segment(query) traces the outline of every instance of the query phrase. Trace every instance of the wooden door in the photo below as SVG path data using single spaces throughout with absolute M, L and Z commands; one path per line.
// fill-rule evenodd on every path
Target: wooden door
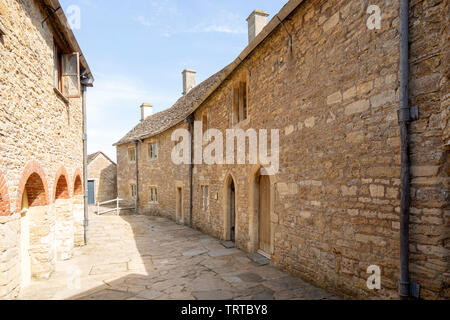
M 95 181 L 88 181 L 88 205 L 94 205 L 96 203 L 95 198 Z
M 235 240 L 235 189 L 234 182 L 232 182 L 230 188 L 230 234 L 230 240 L 234 242 Z
M 182 188 L 177 188 L 176 199 L 176 216 L 177 222 L 181 223 L 185 222 L 183 221 L 182 212 Z
M 268 176 L 261 176 L 260 181 L 260 193 L 259 198 L 260 202 L 259 207 L 259 246 L 260 250 L 267 254 L 270 254 L 271 238 L 271 230 L 270 207 L 270 182 Z

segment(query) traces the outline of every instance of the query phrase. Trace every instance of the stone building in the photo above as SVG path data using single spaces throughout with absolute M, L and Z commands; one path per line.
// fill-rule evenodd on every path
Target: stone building
M 399 1 L 309 0 L 290 0 L 266 26 L 267 14 L 256 10 L 249 18 L 249 44 L 230 65 L 190 90 L 169 109 L 144 119 L 117 144 L 119 197 L 138 203 L 139 213 L 165 216 L 221 239 L 235 241 L 236 246 L 250 253 L 259 252 L 270 258 L 272 264 L 317 285 L 347 297 L 372 298 L 397 298 L 400 263 L 400 207 L 401 185 L 400 133 L 397 110 L 400 104 L 400 36 Z M 449 113 L 449 1 L 418 1 L 410 1 L 410 79 L 409 102 L 419 108 L 419 119 L 410 123 L 411 187 L 409 250 L 410 281 L 421 285 L 420 297 L 427 299 L 450 299 L 449 278 L 449 152 L 450 148 Z M 216 129 L 225 136 L 226 129 L 279 129 L 279 172 L 266 176 L 262 162 L 239 164 L 174 164 L 171 155 L 183 139 L 172 139 L 179 129 L 189 130 L 188 145 L 199 143 L 206 148 L 212 141 L 202 134 L 209 128 Z M 367 286 L 371 265 L 381 271 L 381 289 Z M 380 28 L 369 27 L 374 17 L 368 5 L 376 5 L 382 12 Z M 183 75 L 184 88 L 189 88 L 195 74 L 187 69 Z M 200 130 L 193 124 L 193 120 L 201 122 Z M 237 145 L 249 147 L 249 141 Z
M 84 146 L 83 140 L 84 124 L 83 100 L 86 85 L 90 86 L 93 81 L 91 72 L 58 1 L 54 0 L 0 0 L 0 200 L 0 299 L 11 299 L 17 296 L 21 288 L 27 285 L 31 279 L 47 279 L 54 270 L 56 259 L 65 260 L 71 257 L 73 247 L 84 244 L 83 154 Z
M 89 198 L 88 203 L 93 204 L 100 202 L 108 201 L 117 198 L 117 164 L 102 152 L 100 151 L 88 156 L 88 194 Z

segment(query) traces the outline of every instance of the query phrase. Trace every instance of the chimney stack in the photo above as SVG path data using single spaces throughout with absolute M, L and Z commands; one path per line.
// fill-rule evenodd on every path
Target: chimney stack
M 186 69 L 182 72 L 183 78 L 183 93 L 181 94 L 185 95 L 193 88 L 196 86 L 195 78 L 196 72 L 193 70 Z
M 142 123 L 145 119 L 153 114 L 153 108 L 151 104 L 147 103 L 144 103 L 140 106 L 141 110 L 141 121 Z
M 268 22 L 268 18 L 269 14 L 267 12 L 259 10 L 254 10 L 247 19 L 248 25 L 248 33 L 249 43 L 251 43 L 267 24 Z

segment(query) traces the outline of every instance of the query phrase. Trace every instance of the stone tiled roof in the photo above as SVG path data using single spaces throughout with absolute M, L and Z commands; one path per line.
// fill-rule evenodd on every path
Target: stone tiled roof
M 143 139 L 157 135 L 169 129 L 182 121 L 199 107 L 243 61 L 289 16 L 304 0 L 289 0 L 247 47 L 241 53 L 232 63 L 197 86 L 186 95 L 179 99 L 171 108 L 156 114 L 148 118 L 142 123 L 139 124 L 118 142 L 114 146 L 128 143 L 134 140 Z
M 221 82 L 227 68 L 226 67 L 210 77 L 189 91 L 186 95 L 181 97 L 172 107 L 148 117 L 145 121 L 138 124 L 119 141 L 115 145 L 125 144 L 136 140 L 148 138 L 159 134 L 183 121 L 186 117 L 190 115 L 192 109 L 196 104 L 202 100 L 204 96 L 217 82 Z

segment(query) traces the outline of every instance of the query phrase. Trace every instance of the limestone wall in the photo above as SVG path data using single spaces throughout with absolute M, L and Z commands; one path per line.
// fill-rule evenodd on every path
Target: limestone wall
M 108 159 L 101 154 L 100 154 L 90 163 L 88 165 L 88 180 L 95 180 L 95 198 L 96 202 L 102 202 L 111 200 L 117 198 L 117 166 Z
M 270 179 L 272 245 L 272 263 L 306 280 L 345 296 L 365 298 L 396 298 L 399 270 L 400 150 L 400 137 L 397 115 L 399 104 L 399 12 L 398 1 L 375 1 L 382 11 L 382 26 L 380 30 L 369 30 L 366 25 L 368 1 L 332 0 L 303 1 L 284 23 L 292 38 L 293 45 L 291 50 L 288 33 L 280 25 L 241 65 L 194 114 L 198 122 L 205 111 L 210 115 L 208 126 L 223 131 L 232 127 L 232 88 L 235 81 L 247 77 L 249 118 L 235 128 L 280 129 L 280 171 Z M 448 54 L 448 19 L 444 3 L 437 1 L 414 1 L 411 5 L 411 104 L 420 107 L 420 120 L 411 124 L 412 183 L 411 226 L 411 280 L 422 284 L 421 297 L 426 299 L 449 298 L 448 283 L 448 190 L 449 186 L 448 153 L 448 62 L 444 59 Z M 258 216 L 255 179 L 260 165 L 196 165 L 194 172 L 194 224 L 196 228 L 222 239 L 227 239 L 226 181 L 232 177 L 236 185 L 236 245 L 250 253 L 258 249 Z M 169 162 L 152 166 L 144 165 L 141 176 L 145 183 L 158 186 L 172 203 L 151 207 L 157 213 L 173 217 L 175 205 L 175 180 L 186 181 L 187 167 L 184 174 L 173 168 Z M 119 194 L 127 194 L 128 184 L 133 179 L 135 166 L 124 162 L 127 146 L 119 146 L 118 150 L 119 162 Z M 382 290 L 369 290 L 366 283 L 369 276 L 366 268 L 374 264 L 381 268 Z M 210 207 L 206 212 L 201 210 L 201 185 L 209 185 Z M 157 137 L 161 153 L 173 147 L 167 140 L 173 129 Z M 144 188 L 141 203 L 144 207 L 148 191 Z
M 55 220 L 58 213 L 52 204 L 54 200 L 56 182 L 62 167 L 67 172 L 66 176 L 69 199 L 73 194 L 73 182 L 77 171 L 81 177 L 82 159 L 82 111 L 80 98 L 65 100 L 53 90 L 53 33 L 48 24 L 40 25 L 46 16 L 37 1 L 0 0 L 0 22 L 5 33 L 0 42 L 0 171 L 4 174 L 10 206 L 10 216 L 2 217 L 0 221 L 0 269 L 2 270 L 0 282 L 0 298 L 14 298 L 18 293 L 21 281 L 20 262 L 20 213 L 23 195 L 27 178 L 36 173 L 44 183 L 44 190 L 41 194 L 46 206 L 39 208 L 30 208 L 30 230 L 33 234 L 30 238 L 31 242 L 35 241 L 33 263 L 40 262 L 33 275 L 39 278 L 45 278 L 51 273 L 55 258 Z

